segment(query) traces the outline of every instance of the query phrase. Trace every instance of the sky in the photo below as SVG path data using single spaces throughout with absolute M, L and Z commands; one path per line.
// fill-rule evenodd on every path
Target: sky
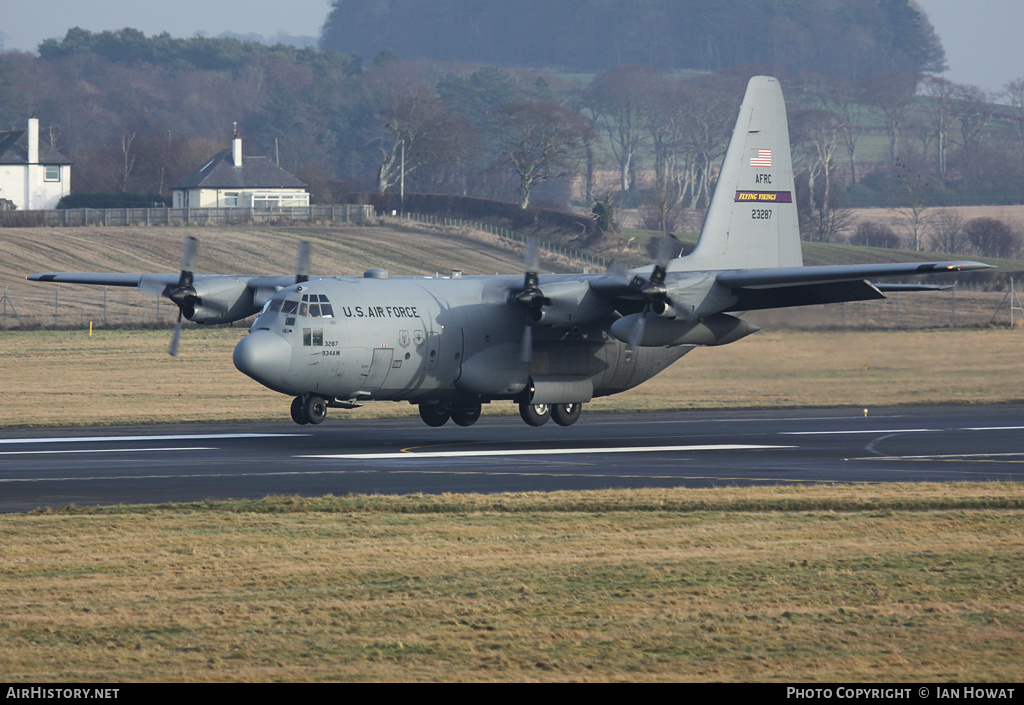
M 48 38 L 62 39 L 68 29 L 77 26 L 91 31 L 116 30 L 126 27 L 139 29 L 149 36 L 166 31 L 176 37 L 191 37 L 200 32 L 212 37 L 227 31 L 240 34 L 255 33 L 272 38 L 279 33 L 318 37 L 330 10 L 330 0 L 176 0 L 131 0 L 6 0 L 0 0 L 0 36 L 5 50 L 35 51 L 39 43 Z
M 239 34 L 256 33 L 272 38 L 279 33 L 317 37 L 330 9 L 330 0 L 177 0 L 135 0 L 129 3 L 118 0 L 0 0 L 0 49 L 32 51 L 46 38 L 62 39 L 68 28 L 78 26 L 92 31 L 115 30 L 128 26 L 141 30 L 148 36 L 165 31 L 176 37 L 192 37 L 199 31 L 211 37 L 227 31 Z M 950 70 L 944 76 L 952 81 L 976 85 L 988 91 L 997 91 L 1007 82 L 1024 76 L 1024 11 L 1019 0 L 917 0 L 933 24 L 946 50 Z

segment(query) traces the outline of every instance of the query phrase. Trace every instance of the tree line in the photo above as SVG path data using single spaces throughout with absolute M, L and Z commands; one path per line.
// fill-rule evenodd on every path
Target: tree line
M 388 49 L 367 60 L 360 55 L 225 39 L 149 37 L 134 29 L 96 33 L 74 28 L 62 41 L 44 41 L 38 56 L 22 53 L 0 54 L 0 127 L 21 128 L 30 113 L 42 119 L 43 139 L 74 160 L 73 191 L 160 193 L 226 146 L 237 121 L 249 154 L 279 155 L 281 165 L 312 185 L 314 201 L 326 202 L 338 191 L 443 193 L 589 210 L 597 203 L 640 208 L 649 227 L 669 231 L 707 205 L 747 79 L 754 73 L 773 73 L 781 78 L 788 101 L 804 238 L 832 242 L 844 228 L 847 205 L 903 206 L 918 211 L 940 205 L 1024 203 L 1024 79 L 1009 83 L 1001 96 L 988 96 L 975 86 L 954 84 L 937 75 L 905 72 L 874 75 L 862 80 L 779 67 L 743 66 L 701 74 L 671 72 L 640 64 L 617 65 L 583 78 L 534 70 L 404 60 Z M 926 246 L 927 239 L 916 235 L 913 246 Z
M 661 69 L 715 71 L 741 64 L 762 64 L 842 75 L 858 81 L 876 73 L 938 71 L 945 69 L 945 53 L 928 19 L 911 0 L 842 0 L 838 2 L 737 0 L 533 0 L 335 0 L 322 32 L 321 48 L 373 55 L 384 49 L 400 47 L 408 58 L 516 67 L 550 67 L 565 71 L 598 71 L 625 64 L 642 64 Z

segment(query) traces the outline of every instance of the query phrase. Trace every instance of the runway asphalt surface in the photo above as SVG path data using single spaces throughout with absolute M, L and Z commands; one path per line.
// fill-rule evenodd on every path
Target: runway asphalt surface
M 418 418 L 351 421 L 335 411 L 321 426 L 298 426 L 288 421 L 249 423 L 0 430 L 0 512 L 21 512 L 43 507 L 142 504 L 282 495 L 456 493 L 655 487 L 696 487 L 757 484 L 954 481 L 1024 481 L 1024 406 L 1009 405 L 869 409 L 818 409 L 714 412 L 668 412 L 633 414 L 587 413 L 573 427 L 528 427 L 516 416 L 484 417 L 473 427 L 427 428 Z

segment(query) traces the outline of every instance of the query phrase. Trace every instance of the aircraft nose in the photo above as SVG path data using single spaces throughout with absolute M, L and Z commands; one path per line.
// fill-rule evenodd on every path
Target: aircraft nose
M 273 390 L 288 394 L 295 391 L 285 382 L 291 363 L 292 348 L 287 341 L 278 335 L 266 330 L 258 330 L 246 336 L 236 345 L 233 355 L 233 362 L 238 370 Z

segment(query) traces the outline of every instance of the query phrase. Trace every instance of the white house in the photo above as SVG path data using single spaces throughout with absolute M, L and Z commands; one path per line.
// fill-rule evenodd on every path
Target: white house
M 308 185 L 278 166 L 270 158 L 259 156 L 243 156 L 241 139 L 236 132 L 231 148 L 223 150 L 199 168 L 180 180 L 172 186 L 172 206 L 176 208 L 190 207 L 197 208 L 232 207 L 268 208 L 277 207 L 309 207 Z
M 42 210 L 55 208 L 59 200 L 70 193 L 71 166 L 73 162 L 45 144 L 39 145 L 39 120 L 33 117 L 28 120 L 27 129 L 0 132 L 0 199 L 10 200 L 18 210 Z

